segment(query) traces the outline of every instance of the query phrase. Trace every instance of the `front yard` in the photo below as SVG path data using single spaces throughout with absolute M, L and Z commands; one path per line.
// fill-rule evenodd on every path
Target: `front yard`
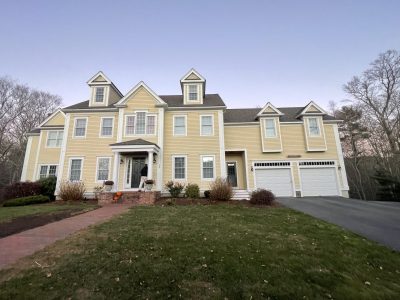
M 147 298 L 152 299 L 180 298 L 257 299 L 266 297 L 292 299 L 397 299 L 400 292 L 400 254 L 350 233 L 337 227 L 283 207 L 275 208 L 257 208 L 238 205 L 191 205 L 187 206 L 162 206 L 134 207 L 127 213 L 108 222 L 81 232 L 63 241 L 58 242 L 33 256 L 19 261 L 12 269 L 0 271 L 0 299 L 16 299 L 80 299 L 84 298 L 109 299 Z

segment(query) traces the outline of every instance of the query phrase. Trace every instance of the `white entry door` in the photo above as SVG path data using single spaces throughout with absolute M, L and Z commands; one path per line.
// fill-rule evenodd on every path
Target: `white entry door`
M 291 168 L 271 168 L 269 169 L 255 169 L 255 184 L 256 188 L 263 188 L 272 191 L 276 196 L 289 197 L 293 196 L 293 185 L 291 173 Z
M 336 168 L 332 167 L 327 168 L 300 168 L 300 173 L 302 189 L 302 196 L 330 196 L 339 195 L 337 184 Z

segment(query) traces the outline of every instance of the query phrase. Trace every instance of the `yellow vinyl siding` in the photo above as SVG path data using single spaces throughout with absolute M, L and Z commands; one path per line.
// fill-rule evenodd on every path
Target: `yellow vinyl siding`
M 32 139 L 31 147 L 28 160 L 27 163 L 27 169 L 26 180 L 29 181 L 35 181 L 34 174 L 36 159 L 37 153 L 39 149 L 38 150 L 39 140 L 39 135 L 35 136 L 31 136 L 28 138 Z
M 65 122 L 65 118 L 62 112 L 59 112 L 54 116 L 47 122 L 43 125 L 41 126 L 55 126 L 60 125 L 58 126 L 63 126 Z
M 192 73 L 190 75 L 186 77 L 186 80 L 200 80 L 200 79 L 196 74 Z
M 184 104 L 202 104 L 203 102 L 203 84 L 195 82 L 191 83 L 185 83 L 183 86 L 184 100 Z M 188 86 L 193 84 L 198 85 L 199 85 L 198 92 L 198 100 L 196 101 L 192 100 L 188 100 L 189 98 L 189 88 Z
M 250 126 L 225 126 L 225 149 L 247 149 L 249 182 L 250 189 L 254 189 L 254 172 L 251 171 L 251 166 L 254 161 L 261 160 L 267 160 L 271 161 L 280 160 L 288 160 L 286 161 L 315 159 L 324 160 L 337 160 L 338 157 L 334 135 L 333 126 L 329 124 L 324 125 L 327 144 L 327 151 L 323 152 L 307 152 L 305 142 L 305 134 L 302 124 L 280 124 L 281 131 L 283 151 L 278 153 L 262 153 L 262 147 L 260 137 L 260 125 Z M 296 189 L 300 189 L 297 167 L 293 173 Z M 288 158 L 292 155 L 301 155 L 301 158 Z
M 102 76 L 100 75 L 93 80 L 95 82 L 106 82 L 106 79 Z
M 245 176 L 245 168 L 243 156 L 240 154 L 231 154 L 227 153 L 225 157 L 226 163 L 232 162 L 236 162 L 237 180 L 237 188 L 240 189 L 246 189 Z
M 36 174 L 32 174 L 34 175 L 34 179 L 39 179 L 39 175 L 40 165 L 57 165 L 59 168 L 59 163 L 61 147 L 47 147 L 47 141 L 48 135 L 51 130 L 43 130 L 42 128 L 41 133 L 42 137 L 39 149 L 38 161 L 37 162 Z
M 193 111 L 165 112 L 164 142 L 164 183 L 172 179 L 172 155 L 183 155 L 187 156 L 187 178 L 186 182 L 195 183 L 199 184 L 201 190 L 209 189 L 209 185 L 210 181 L 201 180 L 201 155 L 212 155 L 215 157 L 214 162 L 214 172 L 217 178 L 221 176 L 219 135 L 218 116 L 217 111 L 205 111 Z M 173 136 L 173 115 L 187 115 L 187 136 Z M 212 136 L 200 136 L 200 115 L 213 115 L 214 135 Z
M 282 151 L 281 135 L 280 128 L 280 123 L 278 117 L 269 118 L 264 118 L 260 119 L 261 132 L 262 146 L 263 152 L 278 152 Z M 269 119 L 273 119 L 275 123 L 276 133 L 276 137 L 266 137 L 266 120 Z
M 309 129 L 309 118 L 305 117 L 304 116 L 304 120 L 303 127 L 304 125 L 305 138 L 307 146 L 307 150 L 310 151 L 325 151 L 326 149 L 325 136 L 324 127 L 321 125 L 323 124 L 322 117 L 313 117 L 311 118 L 316 118 L 318 122 L 320 131 L 320 135 L 318 136 L 310 136 Z
M 110 87 L 109 92 L 108 104 L 110 105 L 115 103 L 119 101 L 121 98 L 119 94 L 115 91 L 113 87 Z
M 306 113 L 311 113 L 315 112 L 320 113 L 322 112 L 313 105 L 312 105 L 307 109 Z

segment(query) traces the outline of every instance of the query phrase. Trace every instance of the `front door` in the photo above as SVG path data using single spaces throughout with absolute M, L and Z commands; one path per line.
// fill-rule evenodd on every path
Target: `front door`
M 140 183 L 140 179 L 141 177 L 140 173 L 142 169 L 145 165 L 145 158 L 132 158 L 132 164 L 131 183 L 131 188 L 138 188 Z
M 227 165 L 227 179 L 229 183 L 230 183 L 232 187 L 237 187 L 237 177 L 236 162 L 228 162 Z

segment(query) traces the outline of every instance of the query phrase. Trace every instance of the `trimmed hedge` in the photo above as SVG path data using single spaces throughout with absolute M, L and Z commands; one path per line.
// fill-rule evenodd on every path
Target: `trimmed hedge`
M 4 198 L 5 200 L 18 198 L 32 196 L 41 194 L 41 184 L 38 182 L 33 182 L 27 181 L 25 182 L 16 182 L 5 187 Z
M 199 198 L 200 196 L 200 190 L 198 185 L 196 184 L 192 184 L 190 183 L 186 186 L 185 191 L 185 196 L 188 198 L 193 198 L 191 199 Z
M 3 207 L 20 206 L 35 204 L 38 204 L 50 202 L 50 198 L 48 196 L 40 195 L 34 195 L 36 196 L 31 196 L 19 198 L 8 200 L 3 204 Z

